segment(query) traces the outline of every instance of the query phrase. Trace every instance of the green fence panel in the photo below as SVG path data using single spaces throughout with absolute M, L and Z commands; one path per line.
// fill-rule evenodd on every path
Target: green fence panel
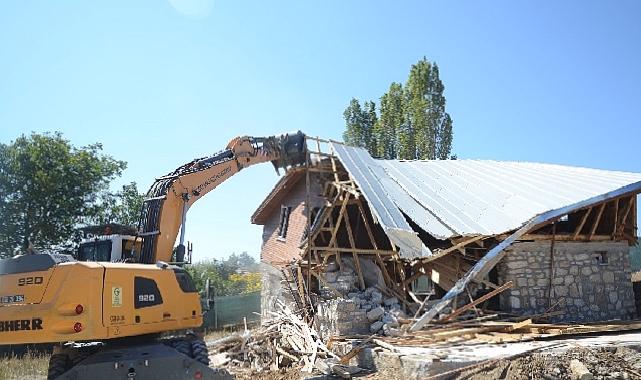
M 209 311 L 205 313 L 204 322 L 205 327 L 214 329 L 243 324 L 243 318 L 246 318 L 247 323 L 260 321 L 261 301 L 261 291 L 234 296 L 214 297 L 214 302 L 213 306 Z

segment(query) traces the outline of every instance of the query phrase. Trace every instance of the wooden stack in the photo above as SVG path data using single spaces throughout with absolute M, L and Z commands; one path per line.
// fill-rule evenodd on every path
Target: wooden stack
M 361 369 L 340 364 L 340 358 L 331 352 L 321 340 L 317 332 L 306 324 L 301 317 L 295 314 L 284 304 L 278 303 L 278 312 L 272 313 L 273 318 L 265 322 L 257 329 L 236 333 L 224 338 L 208 343 L 213 367 L 224 367 L 249 368 L 257 372 L 268 371 L 276 371 L 282 368 L 293 367 L 301 367 L 301 371 L 310 373 L 315 369 L 327 374 L 334 374 L 347 378 Z

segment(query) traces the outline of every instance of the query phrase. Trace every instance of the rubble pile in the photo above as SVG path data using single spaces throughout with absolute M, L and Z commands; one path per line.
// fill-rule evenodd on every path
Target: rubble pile
M 257 329 L 236 333 L 224 338 L 207 343 L 213 367 L 240 368 L 250 369 L 256 372 L 271 371 L 276 371 L 283 368 L 294 367 L 302 368 L 301 371 L 310 373 L 315 369 L 327 374 L 335 374 L 343 377 L 359 372 L 360 368 L 347 366 L 340 363 L 340 358 L 330 351 L 322 341 L 318 333 L 282 303 L 279 303 L 278 312 L 272 313 L 273 318 L 267 320 Z
M 327 271 L 324 276 L 326 286 L 321 289 L 321 297 L 325 299 L 317 303 L 315 316 L 316 327 L 323 339 L 327 339 L 333 336 L 370 334 L 377 333 L 392 336 L 397 336 L 401 334 L 399 320 L 407 317 L 401 308 L 398 298 L 385 296 L 382 290 L 385 286 L 367 281 L 374 286 L 367 287 L 364 291 L 358 290 L 357 285 L 358 277 L 352 269 L 345 267 L 340 270 Z M 341 297 L 337 297 L 337 293 L 341 294 Z

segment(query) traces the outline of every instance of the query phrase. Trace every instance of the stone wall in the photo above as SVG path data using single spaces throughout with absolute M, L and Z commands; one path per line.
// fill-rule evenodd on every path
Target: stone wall
M 545 313 L 550 305 L 559 304 L 552 311 L 563 311 L 560 315 L 553 317 L 552 321 L 574 321 L 581 322 L 617 319 L 630 319 L 635 317 L 635 304 L 629 259 L 629 248 L 626 242 L 555 242 L 553 265 L 551 267 L 550 250 L 551 241 L 516 243 L 506 250 L 506 254 L 497 267 L 500 284 L 513 280 L 514 286 L 500 295 L 500 306 L 502 310 L 522 315 Z
M 315 326 L 321 338 L 325 340 L 332 336 L 344 335 L 365 334 L 369 334 L 369 325 L 366 313 L 354 300 L 342 299 L 335 299 L 325 300 L 318 303 L 315 318 Z
M 343 259 L 343 267 L 339 270 L 335 262 L 330 262 L 327 273 L 322 273 L 326 283 L 341 294 L 340 298 L 325 286 L 321 286 L 320 293 L 321 298 L 316 306 L 315 326 L 322 339 L 326 340 L 332 336 L 344 335 L 367 334 L 381 332 L 387 335 L 400 335 L 398 318 L 406 317 L 399 304 L 399 300 L 394 297 L 387 298 L 376 288 L 377 282 L 370 283 L 366 281 L 367 288 L 363 291 L 357 290 L 358 278 L 354 271 L 349 264 L 350 259 Z M 368 267 L 368 259 L 361 260 L 362 269 Z M 370 270 L 372 275 L 376 270 Z
M 263 320 L 273 318 L 273 315 L 269 312 L 275 312 L 279 310 L 276 305 L 278 301 L 282 302 L 293 310 L 296 309 L 294 301 L 290 293 L 283 284 L 284 279 L 281 270 L 266 263 L 260 263 L 261 277 L 261 317 Z

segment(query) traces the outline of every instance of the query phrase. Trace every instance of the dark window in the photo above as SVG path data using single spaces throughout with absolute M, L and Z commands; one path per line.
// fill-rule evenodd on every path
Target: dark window
M 162 297 L 155 280 L 142 277 L 134 277 L 134 307 L 137 309 L 159 305 L 163 303 Z
M 188 293 L 193 293 L 197 292 L 195 285 L 190 275 L 184 269 L 180 268 L 173 268 L 177 281 L 182 291 Z
M 426 275 L 420 275 L 417 279 L 413 281 L 412 286 L 413 292 L 418 295 L 433 295 L 434 291 L 433 284 L 430 278 Z
M 111 240 L 96 240 L 96 241 L 84 243 L 80 246 L 79 255 L 79 260 L 84 261 L 111 262 L 111 252 L 112 244 Z
M 279 238 L 284 239 L 286 238 L 288 225 L 291 209 L 291 207 L 287 206 L 281 206 L 281 209 L 279 223 L 278 234 Z
M 608 265 L 608 259 L 607 252 L 605 251 L 597 251 L 594 257 L 596 264 L 601 265 Z
M 309 222 L 305 222 L 305 228 L 301 241 L 303 241 L 308 238 L 309 232 L 309 228 L 310 224 L 313 230 L 317 222 L 317 218 L 319 217 L 320 213 L 320 207 L 313 207 L 311 211 L 310 218 Z

